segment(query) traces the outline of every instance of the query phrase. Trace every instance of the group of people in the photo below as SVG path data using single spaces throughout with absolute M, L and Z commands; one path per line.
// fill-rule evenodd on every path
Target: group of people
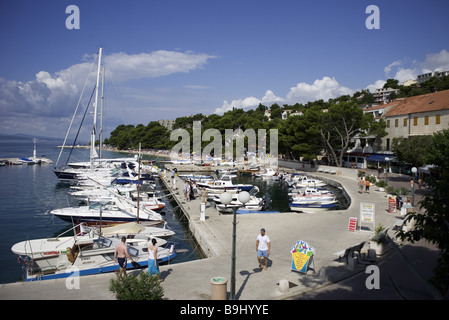
M 188 201 L 194 200 L 196 198 L 196 194 L 198 193 L 196 185 L 191 182 L 186 180 L 184 184 L 183 192 L 185 200 Z
M 369 194 L 370 182 L 368 179 L 363 179 L 363 176 L 358 182 L 359 189 L 359 193 L 363 193 L 365 188 L 365 192 Z
M 116 247 L 114 254 L 114 262 L 119 264 L 119 271 L 121 275 L 126 276 L 127 258 L 131 260 L 133 264 L 136 263 L 133 259 L 128 252 L 128 248 L 126 244 L 126 237 L 123 236 L 121 239 L 121 243 Z M 150 243 L 148 247 L 148 275 L 154 275 L 158 276 L 159 283 L 164 280 L 159 278 L 160 273 L 158 264 L 157 259 L 157 250 L 158 252 L 157 243 L 157 239 L 153 238 Z
M 263 227 L 256 239 L 256 247 L 257 257 L 259 264 L 260 269 L 267 270 L 268 268 L 268 259 L 270 254 L 271 244 L 270 239 L 266 233 Z M 128 248 L 126 244 L 126 237 L 123 236 L 121 239 L 121 243 L 116 247 L 114 254 L 114 262 L 119 264 L 119 271 L 121 275 L 126 276 L 127 259 L 130 259 L 134 265 L 135 262 L 131 256 L 128 252 Z M 158 276 L 159 283 L 163 281 L 163 279 L 159 278 L 160 274 L 159 266 L 157 260 L 157 241 L 153 238 L 148 248 L 148 274 Z

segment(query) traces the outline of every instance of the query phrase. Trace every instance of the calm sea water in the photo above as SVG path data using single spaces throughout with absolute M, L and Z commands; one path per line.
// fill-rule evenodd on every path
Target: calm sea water
M 0 265 L 2 266 L 0 274 L 0 283 L 8 283 L 22 280 L 22 265 L 17 262 L 17 256 L 10 249 L 15 243 L 29 239 L 43 238 L 58 235 L 71 226 L 70 224 L 52 216 L 46 212 L 53 209 L 77 205 L 67 194 L 70 190 L 67 184 L 59 183 L 53 171 L 60 149 L 56 147 L 62 141 L 38 140 L 36 147 L 38 156 L 43 156 L 53 160 L 54 164 L 1 166 L 0 168 Z M 171 201 L 166 201 L 165 216 L 169 227 L 177 233 L 170 240 L 177 242 L 177 249 L 183 249 L 172 263 L 178 263 L 197 259 L 202 257 L 201 252 L 197 250 L 196 243 L 192 241 L 185 218 L 173 209 Z M 28 138 L 13 138 L 0 136 L 0 158 L 12 158 L 29 157 L 33 155 L 33 141 Z M 69 161 L 88 161 L 89 151 L 85 149 L 74 149 Z M 106 151 L 103 156 L 107 158 L 114 158 L 127 156 L 120 153 Z M 65 150 L 59 164 L 64 164 L 69 152 Z
M 38 140 L 37 145 L 37 154 L 53 160 L 54 164 L 32 165 L 20 165 L 0 167 L 0 264 L 2 268 L 0 275 L 0 283 L 8 283 L 22 280 L 22 265 L 17 262 L 17 256 L 11 252 L 11 248 L 15 243 L 29 239 L 43 238 L 57 235 L 68 229 L 71 225 L 46 213 L 48 210 L 77 205 L 67 194 L 70 190 L 67 184 L 59 183 L 53 171 L 60 149 L 56 147 L 62 141 Z M 203 258 L 202 254 L 189 231 L 187 220 L 179 210 L 175 210 L 176 203 L 164 197 L 166 203 L 165 216 L 169 227 L 177 233 L 170 240 L 177 242 L 176 248 L 183 250 L 172 263 L 178 263 Z M 260 190 L 257 196 L 261 197 L 265 195 L 270 205 L 268 210 L 275 210 L 283 212 L 289 211 L 288 187 L 285 183 L 246 176 L 242 176 L 234 180 L 235 183 L 243 183 L 257 185 Z M 11 158 L 30 157 L 33 153 L 33 141 L 29 138 L 13 138 L 0 136 L 0 158 Z M 74 149 L 69 161 L 89 161 L 89 149 Z M 114 158 L 127 156 L 122 153 L 104 151 L 104 158 Z M 58 164 L 63 166 L 70 150 L 66 149 Z M 335 188 L 331 188 L 338 197 L 342 194 Z M 164 187 L 159 184 L 160 190 Z M 253 217 L 257 219 L 257 215 Z

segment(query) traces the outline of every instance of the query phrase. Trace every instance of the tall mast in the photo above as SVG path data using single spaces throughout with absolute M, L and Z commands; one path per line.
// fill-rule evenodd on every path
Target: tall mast
M 105 71 L 105 67 L 103 64 L 102 71 L 102 88 L 101 97 L 100 116 L 100 123 L 99 142 L 99 156 L 100 160 L 102 158 L 103 136 L 103 119 L 104 99 L 104 89 Z
M 91 146 L 90 159 L 90 163 L 91 169 L 93 169 L 94 157 L 95 153 L 95 145 L 96 129 L 97 123 L 96 125 L 97 117 L 98 97 L 98 91 L 100 78 L 101 64 L 102 47 L 99 48 L 98 65 L 97 72 L 96 89 L 94 107 L 94 111 L 93 128 L 91 138 Z

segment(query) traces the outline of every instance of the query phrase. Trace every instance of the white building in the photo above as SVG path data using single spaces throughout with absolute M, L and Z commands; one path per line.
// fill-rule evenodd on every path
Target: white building
M 418 84 L 420 84 L 428 80 L 432 77 L 440 77 L 449 75 L 449 71 L 437 71 L 428 73 L 418 75 L 417 80 Z
M 376 89 L 373 95 L 375 103 L 380 103 L 384 104 L 388 102 L 390 94 L 393 93 L 397 94 L 399 91 L 399 89 L 385 88 L 379 88 L 381 89 Z

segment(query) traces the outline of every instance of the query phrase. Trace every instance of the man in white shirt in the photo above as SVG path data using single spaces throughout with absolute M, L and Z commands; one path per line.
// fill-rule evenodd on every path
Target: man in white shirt
M 269 237 L 265 234 L 265 230 L 266 229 L 262 228 L 259 235 L 257 237 L 256 244 L 257 258 L 259 262 L 259 266 L 261 270 L 265 265 L 264 270 L 267 270 L 268 262 L 268 258 L 270 254 L 270 248 L 271 246 Z M 264 264 L 262 261 L 262 256 L 264 259 Z

